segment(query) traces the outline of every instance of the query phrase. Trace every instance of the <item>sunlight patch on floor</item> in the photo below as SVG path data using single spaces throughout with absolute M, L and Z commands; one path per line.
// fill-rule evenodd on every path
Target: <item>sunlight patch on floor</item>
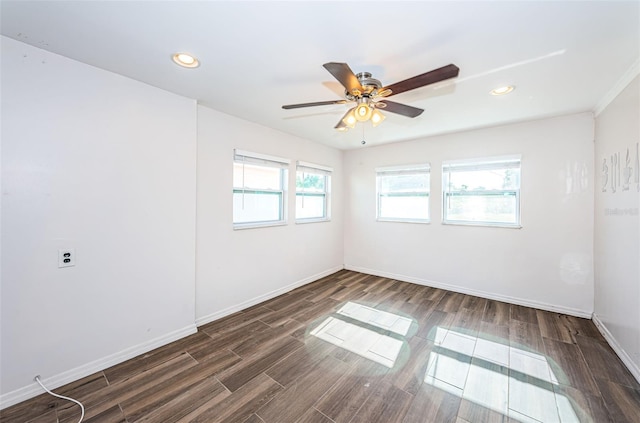
M 413 320 L 396 314 L 379 310 L 360 304 L 353 302 L 348 302 L 338 310 L 337 313 L 351 318 L 398 334 L 403 336 L 407 334 L 412 324 Z
M 545 356 L 534 352 L 528 351 L 497 342 L 438 327 L 434 333 L 435 348 L 430 354 L 424 382 L 459 396 L 477 405 L 502 414 L 523 423 L 534 422 L 555 423 L 579 421 L 570 401 L 553 388 L 558 385 L 558 380 Z
M 404 343 L 400 340 L 352 323 L 333 317 L 328 317 L 310 333 L 310 334 L 330 343 L 390 368 L 394 366 L 398 356 Z

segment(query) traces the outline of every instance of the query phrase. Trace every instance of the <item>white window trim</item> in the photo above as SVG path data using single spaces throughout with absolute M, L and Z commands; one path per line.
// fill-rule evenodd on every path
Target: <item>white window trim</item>
M 383 222 L 429 224 L 431 221 L 431 211 L 429 208 L 429 218 L 425 219 L 407 218 L 400 218 L 380 217 L 380 195 L 379 176 L 390 175 L 410 174 L 423 173 L 429 174 L 429 185 L 431 184 L 430 172 L 431 168 L 430 163 L 420 163 L 418 164 L 414 164 L 379 167 L 375 168 L 376 176 L 376 221 Z M 430 209 L 431 190 L 430 185 L 427 195 Z
M 515 162 L 522 162 L 521 155 L 517 154 L 518 155 L 493 156 L 467 159 L 447 160 L 443 160 L 442 165 L 443 169 L 448 166 L 455 168 L 456 167 L 461 167 L 470 168 L 469 165 L 475 163 L 481 164 L 484 170 L 486 164 L 487 167 L 500 167 L 506 163 Z
M 295 223 L 298 224 L 314 223 L 331 221 L 331 179 L 333 168 L 331 167 L 303 161 L 296 161 L 296 173 L 299 171 L 323 175 L 327 178 L 325 179 L 324 204 L 324 217 L 301 218 L 295 217 Z M 296 186 L 295 195 L 297 204 L 297 199 L 298 191 Z
M 420 163 L 422 164 L 417 164 L 401 165 L 395 166 L 379 167 L 375 168 L 376 174 L 383 173 L 393 173 L 397 174 L 406 171 L 406 173 L 415 173 L 418 171 L 425 171 L 430 174 L 430 169 L 431 167 L 429 163 Z
M 446 218 L 447 196 L 449 187 L 445 185 L 448 178 L 444 177 L 445 172 L 455 171 L 459 169 L 470 170 L 481 170 L 502 169 L 517 168 L 522 170 L 522 160 L 521 155 L 510 155 L 468 159 L 442 161 L 442 225 L 463 226 L 488 227 L 515 229 L 522 229 L 521 204 L 521 186 L 516 190 L 503 190 L 514 192 L 516 197 L 516 213 L 517 221 L 514 223 L 500 222 L 476 221 L 448 220 Z M 475 167 L 469 165 L 478 163 Z
M 243 186 L 242 188 L 233 186 L 231 192 L 235 194 L 238 189 L 241 189 L 243 193 L 249 191 L 271 191 L 275 193 L 281 193 L 280 212 L 281 210 L 281 219 L 277 220 L 269 221 L 239 222 L 240 223 L 233 222 L 233 229 L 237 230 L 287 225 L 287 204 L 288 172 L 290 161 L 289 159 L 237 149 L 234 149 L 234 154 L 233 163 L 244 163 L 277 168 L 282 169 L 281 177 L 282 179 L 281 184 L 282 190 L 271 190 L 261 189 L 257 190 Z
M 250 162 L 252 158 L 254 163 L 262 161 L 278 163 L 276 164 L 283 165 L 288 168 L 288 167 L 292 160 L 288 159 L 259 153 L 250 152 L 243 150 L 238 149 L 234 149 L 234 161 L 240 161 L 243 157 L 249 160 Z
M 307 168 L 311 170 L 324 172 L 326 174 L 330 174 L 333 172 L 333 168 L 331 167 L 326 166 L 312 163 L 303 161 L 297 161 L 296 164 L 297 168 Z

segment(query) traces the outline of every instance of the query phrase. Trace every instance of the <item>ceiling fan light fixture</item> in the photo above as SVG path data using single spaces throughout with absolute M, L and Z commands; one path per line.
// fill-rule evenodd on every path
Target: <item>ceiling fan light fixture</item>
M 496 88 L 490 91 L 490 94 L 494 96 L 499 96 L 508 94 L 512 92 L 515 88 L 514 86 L 510 85 L 506 86 L 502 87 Z
M 342 124 L 343 122 L 346 127 L 353 129 L 354 128 L 357 121 L 356 117 L 355 112 L 354 113 L 355 108 L 351 108 L 345 115 L 342 120 Z
M 371 117 L 372 127 L 376 127 L 386 118 L 381 112 L 377 110 L 373 110 Z
M 372 108 L 365 102 L 361 102 L 355 109 L 355 119 L 360 122 L 362 122 L 366 121 L 370 119 L 372 114 Z
M 172 59 L 177 65 L 188 68 L 194 68 L 198 67 L 200 63 L 196 57 L 188 53 L 177 53 L 173 55 Z

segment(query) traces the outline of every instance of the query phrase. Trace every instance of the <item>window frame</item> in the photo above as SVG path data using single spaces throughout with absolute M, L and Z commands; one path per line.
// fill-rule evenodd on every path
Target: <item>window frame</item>
M 287 205 L 288 171 L 290 163 L 289 159 L 236 149 L 234 149 L 233 165 L 240 164 L 248 164 L 254 166 L 261 166 L 267 168 L 274 168 L 279 169 L 280 189 L 268 189 L 251 187 L 247 187 L 243 178 L 242 186 L 236 186 L 235 176 L 232 179 L 232 197 L 237 194 L 272 195 L 279 195 L 278 208 L 278 214 L 279 218 L 276 220 L 257 220 L 246 222 L 235 222 L 235 202 L 232 198 L 232 217 L 233 229 L 245 229 L 275 226 L 282 226 L 287 224 Z
M 413 223 L 428 224 L 431 222 L 431 168 L 430 163 L 421 163 L 417 164 L 412 164 L 392 166 L 382 167 L 375 168 L 376 176 L 376 221 L 385 222 Z M 386 193 L 381 193 L 381 181 L 384 176 L 399 175 L 403 174 L 407 175 L 418 174 L 424 174 L 428 175 L 428 179 L 426 197 L 427 197 L 427 217 L 423 219 L 419 218 L 389 217 L 385 217 L 381 216 L 381 199 Z M 400 193 L 396 196 L 412 196 L 408 193 Z M 413 196 L 426 196 L 423 194 Z
M 442 224 L 447 225 L 477 226 L 486 227 L 496 227 L 518 229 L 522 228 L 521 217 L 521 185 L 522 163 L 521 155 L 510 155 L 506 156 L 487 157 L 459 160 L 442 161 Z M 500 196 L 511 195 L 515 197 L 515 222 L 480 220 L 461 220 L 449 219 L 447 216 L 447 207 L 449 198 L 454 196 L 451 190 L 450 177 L 451 173 L 457 171 L 505 170 L 503 169 L 518 169 L 520 174 L 517 188 L 509 189 L 478 191 L 465 191 L 466 195 L 479 197 L 486 196 Z M 460 191 L 454 191 L 458 196 Z
M 307 223 L 326 222 L 331 220 L 331 179 L 333 168 L 326 166 L 316 164 L 302 161 L 296 161 L 295 196 L 295 209 L 296 213 L 295 220 L 297 224 Z M 302 197 L 302 201 L 304 201 L 304 197 L 311 196 L 317 197 L 321 196 L 324 197 L 323 204 L 323 217 L 313 217 L 299 218 L 298 215 L 297 199 L 300 194 Z M 324 178 L 324 192 L 311 192 L 299 191 L 297 185 L 297 180 L 298 172 L 302 172 L 318 175 L 322 175 Z

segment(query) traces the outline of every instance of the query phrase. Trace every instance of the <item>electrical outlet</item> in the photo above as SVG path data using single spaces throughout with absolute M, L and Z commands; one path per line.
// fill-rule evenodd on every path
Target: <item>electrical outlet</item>
M 59 249 L 58 252 L 58 266 L 59 268 L 75 266 L 75 249 Z

